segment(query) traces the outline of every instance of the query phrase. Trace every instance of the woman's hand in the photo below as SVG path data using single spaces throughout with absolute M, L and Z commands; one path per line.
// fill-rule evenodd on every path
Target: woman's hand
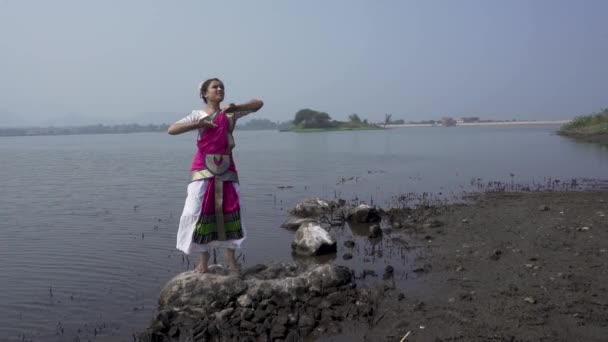
M 197 126 L 199 128 L 204 128 L 202 129 L 209 128 L 214 128 L 218 126 L 214 123 L 213 122 L 210 117 L 205 117 L 200 119 L 199 120 Z

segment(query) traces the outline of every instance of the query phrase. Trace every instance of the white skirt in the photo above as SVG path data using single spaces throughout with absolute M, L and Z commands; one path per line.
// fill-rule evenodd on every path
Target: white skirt
M 207 180 L 191 182 L 187 188 L 187 196 L 183 212 L 181 216 L 177 237 L 177 243 L 176 248 L 187 254 L 202 252 L 208 252 L 210 248 L 228 248 L 235 249 L 240 248 L 242 243 L 247 238 L 247 232 L 241 214 L 241 228 L 243 233 L 243 237 L 237 240 L 219 241 L 212 241 L 206 244 L 200 244 L 192 242 L 192 237 L 197 223 L 201 214 L 203 198 L 207 187 Z M 235 190 L 239 195 L 239 199 L 242 215 L 242 208 L 239 191 L 239 183 L 233 183 Z

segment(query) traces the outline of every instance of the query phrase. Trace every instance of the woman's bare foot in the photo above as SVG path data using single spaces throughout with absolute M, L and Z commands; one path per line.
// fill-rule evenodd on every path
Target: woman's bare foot
M 232 273 L 239 273 L 238 265 L 234 262 L 229 262 L 228 264 L 229 272 Z
M 233 249 L 227 249 L 227 257 L 228 265 L 230 273 L 237 273 L 239 272 L 236 260 L 235 254 L 235 250 Z
M 207 273 L 208 269 L 207 264 L 208 266 L 209 257 L 209 253 L 207 252 L 203 252 L 201 255 L 200 261 L 198 266 L 197 267 L 197 271 L 200 273 Z

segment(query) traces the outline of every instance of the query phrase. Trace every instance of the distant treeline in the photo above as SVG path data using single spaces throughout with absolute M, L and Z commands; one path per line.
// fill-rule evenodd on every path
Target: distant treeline
M 358 114 L 354 113 L 348 116 L 348 121 L 340 121 L 332 119 L 328 113 L 305 108 L 300 110 L 296 113 L 293 121 L 291 130 L 299 131 L 312 130 L 347 130 L 356 129 L 379 128 L 376 124 L 369 123 L 367 119 L 361 119 Z
M 30 136 L 53 135 L 69 135 L 92 134 L 118 134 L 131 133 L 154 132 L 167 132 L 169 124 L 161 124 L 157 125 L 153 124 L 145 125 L 134 124 L 108 125 L 96 124 L 98 125 L 75 126 L 53 127 L 37 127 L 15 128 L 0 128 L 0 137 L 15 136 Z M 238 123 L 236 129 L 251 130 L 274 130 L 288 128 L 292 126 L 292 122 L 273 122 L 267 119 L 252 119 L 242 124 Z
M 292 121 L 280 122 L 274 122 L 268 119 L 259 119 L 255 118 L 248 121 L 244 123 L 238 123 L 236 127 L 237 129 L 248 130 L 278 130 L 290 128 L 293 124 Z
M 165 124 L 155 125 L 151 124 L 147 125 L 132 124 L 114 125 L 105 125 L 100 124 L 96 125 L 78 126 L 56 127 L 40 127 L 18 128 L 0 128 L 0 136 L 28 136 L 51 135 L 66 135 L 89 134 L 116 134 L 129 133 L 152 132 L 158 132 L 167 131 L 169 125 Z

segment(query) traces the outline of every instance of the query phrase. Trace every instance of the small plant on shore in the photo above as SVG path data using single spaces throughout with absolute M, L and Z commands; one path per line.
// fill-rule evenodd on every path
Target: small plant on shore
M 560 133 L 565 134 L 595 134 L 608 133 L 608 109 L 603 109 L 602 111 L 588 115 L 578 116 L 572 121 L 564 125 L 560 129 Z

